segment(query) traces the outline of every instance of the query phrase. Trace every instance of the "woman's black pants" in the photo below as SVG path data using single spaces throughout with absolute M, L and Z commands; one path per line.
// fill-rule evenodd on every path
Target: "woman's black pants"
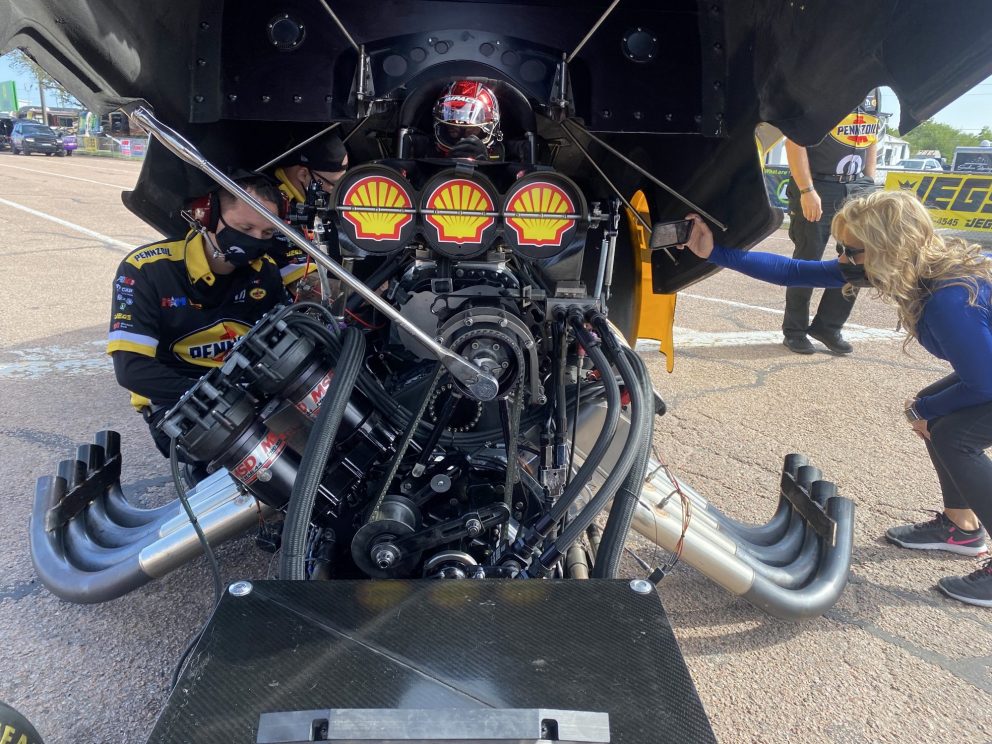
M 992 532 L 992 460 L 984 451 L 992 445 L 992 402 L 960 409 L 929 421 L 930 440 L 925 443 L 938 476 L 945 508 L 973 510 L 987 531 Z M 961 381 L 957 374 L 952 374 L 919 391 L 919 397 L 931 395 Z

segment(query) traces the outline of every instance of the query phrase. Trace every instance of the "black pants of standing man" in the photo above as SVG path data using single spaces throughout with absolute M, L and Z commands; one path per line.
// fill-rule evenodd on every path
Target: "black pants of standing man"
M 813 184 L 820 197 L 823 214 L 819 221 L 811 222 L 806 219 L 801 208 L 799 190 L 791 180 L 787 187 L 790 220 L 789 235 L 795 246 L 793 258 L 805 260 L 821 260 L 830 237 L 832 219 L 843 203 L 849 196 L 875 188 L 872 178 L 862 176 L 846 184 L 833 181 L 813 179 Z M 841 329 L 852 311 L 854 298 L 848 299 L 841 289 L 825 289 L 813 320 L 809 319 L 812 288 L 791 287 L 786 290 L 786 306 L 782 328 L 785 339 L 803 339 L 809 334 L 827 339 L 839 339 Z

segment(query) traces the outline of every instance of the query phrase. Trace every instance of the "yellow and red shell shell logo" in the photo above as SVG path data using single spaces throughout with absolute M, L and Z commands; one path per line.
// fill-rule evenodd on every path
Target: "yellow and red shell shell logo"
M 454 179 L 441 184 L 430 194 L 425 205 L 427 210 L 459 211 L 463 214 L 427 214 L 425 221 L 437 230 L 439 241 L 463 244 L 477 244 L 482 242 L 484 232 L 496 222 L 492 215 L 495 207 L 493 200 L 483 187 L 467 179 Z
M 575 213 L 575 205 L 569 194 L 562 188 L 549 182 L 537 181 L 524 187 L 511 198 L 506 207 L 506 224 L 515 232 L 519 245 L 535 246 L 560 245 L 565 232 L 576 224 L 576 219 L 566 216 Z M 535 217 L 512 217 L 513 212 L 540 213 L 547 216 Z M 551 215 L 562 214 L 560 218 Z
M 382 175 L 371 175 L 359 179 L 349 187 L 340 204 L 345 207 L 373 207 L 379 209 L 396 209 L 411 210 L 413 206 L 409 193 L 400 183 Z M 413 213 L 351 210 L 342 210 L 343 218 L 354 227 L 356 238 L 380 241 L 400 239 L 401 231 L 413 220 Z
M 842 144 L 859 149 L 864 149 L 877 142 L 880 134 L 881 125 L 879 119 L 872 115 L 861 113 L 851 113 L 830 130 L 831 137 Z

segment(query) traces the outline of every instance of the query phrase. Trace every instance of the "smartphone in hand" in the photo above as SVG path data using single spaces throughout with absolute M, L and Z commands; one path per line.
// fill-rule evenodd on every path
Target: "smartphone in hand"
M 693 223 L 691 220 L 681 219 L 660 222 L 656 222 L 653 226 L 649 244 L 650 250 L 658 250 L 686 243 L 691 235 Z

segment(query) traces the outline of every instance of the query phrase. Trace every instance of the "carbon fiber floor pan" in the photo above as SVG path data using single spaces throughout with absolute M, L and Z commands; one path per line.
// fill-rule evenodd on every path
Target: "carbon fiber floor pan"
M 256 582 L 245 597 L 226 593 L 150 736 L 149 743 L 255 744 L 259 717 L 264 712 L 343 708 L 455 709 L 460 708 L 545 708 L 609 713 L 611 740 L 617 744 L 701 743 L 715 740 L 657 593 L 634 593 L 628 581 L 451 581 L 402 581 Z

